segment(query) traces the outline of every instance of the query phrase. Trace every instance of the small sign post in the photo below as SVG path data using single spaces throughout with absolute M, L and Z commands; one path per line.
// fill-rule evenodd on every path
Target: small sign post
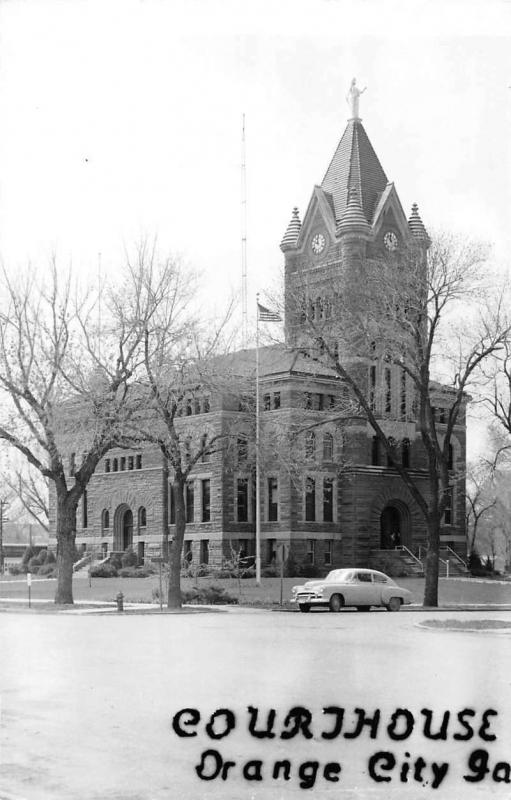
M 26 576 L 28 592 L 28 607 L 31 608 L 31 594 L 32 574 L 29 572 L 27 572 Z

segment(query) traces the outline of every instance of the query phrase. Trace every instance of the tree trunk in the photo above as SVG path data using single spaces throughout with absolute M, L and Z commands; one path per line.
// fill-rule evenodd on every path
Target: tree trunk
M 428 545 L 425 566 L 425 588 L 423 606 L 438 607 L 438 587 L 439 565 L 440 529 L 439 518 L 436 514 L 435 516 L 427 520 L 428 534 Z
M 76 525 L 76 505 L 57 499 L 57 579 L 57 586 L 54 603 L 59 604 L 73 604 L 72 580 L 75 551 Z
M 175 534 L 170 546 L 169 555 L 168 609 L 180 609 L 182 605 L 181 587 L 180 585 L 182 552 L 186 523 L 184 495 L 184 481 L 175 480 L 174 489 L 174 499 L 176 511 L 175 518 Z

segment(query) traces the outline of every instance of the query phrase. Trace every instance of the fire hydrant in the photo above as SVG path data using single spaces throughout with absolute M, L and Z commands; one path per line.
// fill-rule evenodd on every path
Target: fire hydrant
M 123 612 L 124 610 L 123 604 L 124 596 L 122 592 L 120 592 L 116 595 L 117 611 L 119 612 Z

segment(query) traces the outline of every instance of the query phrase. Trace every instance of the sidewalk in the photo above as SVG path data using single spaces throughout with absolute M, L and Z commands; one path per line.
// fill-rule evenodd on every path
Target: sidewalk
M 27 598 L 0 597 L 0 611 L 38 611 L 50 613 L 83 614 L 170 614 L 202 613 L 211 612 L 251 613 L 260 612 L 299 613 L 299 609 L 288 605 L 279 606 L 245 605 L 197 605 L 187 604 L 179 609 L 169 609 L 164 605 L 161 610 L 158 603 L 124 602 L 124 608 L 122 612 L 118 612 L 116 603 L 98 600 L 75 600 L 72 606 L 58 606 L 52 600 L 36 598 L 31 600 L 31 606 L 29 610 Z M 410 604 L 401 608 L 399 613 L 464 612 L 494 612 L 511 611 L 511 604 L 507 603 L 476 604 L 460 603 L 458 604 L 444 604 L 437 607 L 426 607 L 419 604 Z M 361 614 L 355 608 L 348 608 L 339 613 L 346 613 Z M 325 608 L 310 612 L 316 614 L 329 613 Z M 386 609 L 380 608 L 374 608 L 372 612 L 387 613 Z

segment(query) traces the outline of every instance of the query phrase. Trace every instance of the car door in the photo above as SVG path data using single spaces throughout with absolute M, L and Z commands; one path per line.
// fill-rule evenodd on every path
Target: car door
M 355 580 L 353 585 L 354 591 L 354 598 L 352 602 L 355 605 L 365 606 L 373 605 L 379 602 L 376 598 L 376 588 L 373 582 L 371 572 L 355 572 Z
M 373 576 L 373 583 L 375 590 L 375 604 L 380 605 L 385 605 L 392 593 L 390 590 L 392 588 L 388 578 L 381 573 L 375 573 Z

